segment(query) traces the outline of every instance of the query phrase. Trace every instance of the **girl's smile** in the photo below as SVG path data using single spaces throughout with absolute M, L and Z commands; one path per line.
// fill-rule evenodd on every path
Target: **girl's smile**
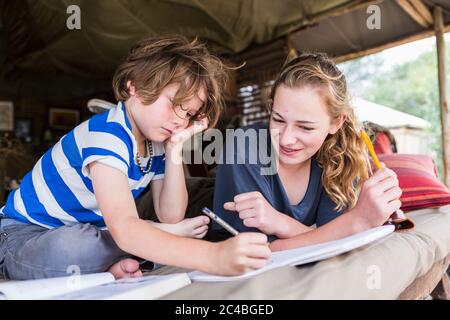
M 291 148 L 285 147 L 280 144 L 279 147 L 279 152 L 283 154 L 284 156 L 293 157 L 298 155 L 298 154 L 302 149 Z

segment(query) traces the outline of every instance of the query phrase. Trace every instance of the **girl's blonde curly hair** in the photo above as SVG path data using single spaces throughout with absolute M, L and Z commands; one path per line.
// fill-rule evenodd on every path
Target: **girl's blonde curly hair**
M 271 95 L 272 102 L 277 88 L 281 85 L 291 88 L 298 88 L 304 86 L 315 87 L 319 89 L 328 111 L 331 121 L 338 121 L 341 115 L 345 115 L 345 121 L 340 129 L 334 134 L 327 137 L 316 155 L 317 162 L 322 169 L 322 183 L 325 191 L 336 205 L 336 210 L 351 209 L 356 203 L 358 195 L 364 181 L 368 178 L 369 164 L 365 146 L 359 134 L 360 127 L 350 103 L 345 76 L 325 54 L 319 53 L 305 53 L 287 62 L 283 67 L 272 88 Z

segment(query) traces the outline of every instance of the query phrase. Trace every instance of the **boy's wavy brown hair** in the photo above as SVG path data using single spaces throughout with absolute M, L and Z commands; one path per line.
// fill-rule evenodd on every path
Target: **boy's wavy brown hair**
M 331 121 L 338 121 L 341 115 L 345 115 L 346 119 L 341 128 L 334 134 L 327 137 L 316 155 L 317 162 L 322 169 L 322 181 L 324 189 L 339 210 L 352 208 L 356 203 L 358 195 L 364 181 L 368 178 L 369 166 L 368 158 L 364 144 L 360 136 L 360 125 L 357 121 L 354 111 L 350 103 L 345 76 L 325 54 L 319 53 L 304 53 L 285 64 L 275 82 L 271 92 L 272 102 L 277 88 L 282 85 L 292 88 L 298 88 L 306 86 L 318 88 L 326 105 Z
M 125 101 L 130 97 L 127 85 L 128 80 L 133 84 L 139 97 L 144 104 L 151 104 L 157 99 L 164 88 L 168 85 L 178 83 L 180 87 L 173 101 L 174 106 L 178 106 L 184 101 L 197 95 L 200 89 L 204 88 L 206 95 L 206 100 L 193 120 L 198 120 L 204 117 L 208 119 L 210 128 L 216 124 L 224 105 L 222 93 L 227 84 L 228 74 L 226 66 L 215 56 L 209 53 L 205 46 L 196 39 L 189 41 L 181 36 L 162 36 L 158 37 L 147 37 L 141 40 L 133 47 L 117 68 L 113 77 L 113 88 L 115 96 L 118 101 Z

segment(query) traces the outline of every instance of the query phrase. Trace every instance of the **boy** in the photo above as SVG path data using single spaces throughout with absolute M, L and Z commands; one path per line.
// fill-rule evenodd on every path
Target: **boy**
M 195 41 L 189 42 L 181 37 L 145 38 L 135 45 L 117 69 L 113 79 L 114 92 L 119 103 L 116 109 L 94 116 L 71 131 L 42 156 L 31 172 L 24 177 L 20 188 L 11 193 L 6 204 L 0 211 L 4 218 L 0 220 L 0 267 L 5 277 L 12 279 L 29 279 L 64 276 L 75 266 L 82 274 L 109 271 L 117 278 L 142 275 L 138 263 L 133 256 L 160 263 L 225 275 L 231 275 L 262 267 L 270 255 L 266 236 L 258 233 L 244 233 L 223 242 L 213 243 L 179 236 L 201 237 L 207 232 L 207 217 L 198 217 L 188 221 L 183 220 L 187 202 L 187 195 L 182 164 L 182 144 L 194 134 L 216 124 L 222 104 L 221 91 L 226 72 L 219 59 L 210 55 L 204 46 Z M 162 223 L 158 225 L 139 219 L 134 200 L 150 182 L 156 215 Z

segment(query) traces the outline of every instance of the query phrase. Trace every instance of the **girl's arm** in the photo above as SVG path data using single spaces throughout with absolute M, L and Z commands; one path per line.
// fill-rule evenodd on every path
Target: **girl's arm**
M 271 205 L 259 191 L 242 193 L 234 197 L 233 202 L 227 202 L 223 205 L 225 210 L 238 212 L 239 218 L 243 220 L 243 224 L 248 227 L 253 227 L 258 229 L 268 235 L 274 235 L 282 239 L 291 238 L 303 233 L 313 230 L 313 228 L 307 226 L 295 219 L 285 214 L 278 211 L 274 208 Z
M 127 177 L 118 170 L 94 161 L 89 165 L 95 196 L 109 231 L 117 245 L 127 253 L 155 262 L 190 269 L 196 269 L 210 273 L 227 275 L 238 274 L 263 267 L 270 256 L 270 250 L 267 243 L 267 237 L 262 234 L 252 233 L 240 234 L 225 241 L 216 243 L 176 236 L 157 229 L 146 221 L 139 219 L 133 198 L 128 185 Z
M 336 240 L 365 230 L 369 228 L 369 226 L 364 224 L 359 218 L 358 214 L 352 211 L 349 211 L 326 224 L 320 227 L 299 235 L 286 239 L 280 239 L 273 241 L 270 245 L 271 250 L 274 251 L 284 250 L 321 243 Z
M 281 239 L 273 241 L 270 246 L 273 251 L 283 250 L 335 240 L 381 225 L 387 221 L 391 214 L 401 207 L 401 203 L 399 199 L 401 195 L 401 190 L 398 186 L 398 180 L 395 173 L 391 169 L 383 168 L 377 172 L 365 182 L 362 189 L 357 203 L 354 208 L 326 224 L 318 228 L 288 239 Z

